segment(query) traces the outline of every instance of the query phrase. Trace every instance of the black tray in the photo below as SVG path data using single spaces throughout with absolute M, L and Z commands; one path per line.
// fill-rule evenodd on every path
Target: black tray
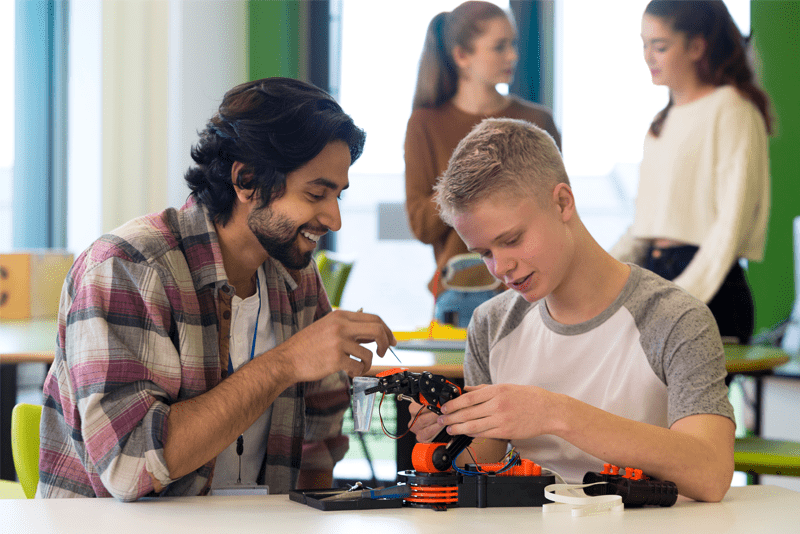
M 326 501 L 321 499 L 347 491 L 343 488 L 333 488 L 335 489 L 293 490 L 289 492 L 290 500 L 316 508 L 323 511 L 374 509 L 399 508 L 403 506 L 403 499 L 398 498 L 388 499 L 368 499 L 363 498 L 348 500 L 334 500 Z

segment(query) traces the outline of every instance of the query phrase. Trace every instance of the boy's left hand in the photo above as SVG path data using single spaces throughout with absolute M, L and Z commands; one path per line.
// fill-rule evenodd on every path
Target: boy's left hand
M 502 439 L 525 439 L 544 434 L 553 433 L 552 417 L 557 399 L 556 395 L 538 387 L 509 384 L 498 384 L 466 387 L 465 393 L 441 406 L 443 415 L 438 418 L 439 423 L 447 426 L 448 433 L 452 435 L 464 434 L 469 436 Z

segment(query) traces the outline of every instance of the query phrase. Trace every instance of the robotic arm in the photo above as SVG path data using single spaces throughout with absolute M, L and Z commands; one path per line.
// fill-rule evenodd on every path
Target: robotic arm
M 466 435 L 450 436 L 444 429 L 429 443 L 417 443 L 412 452 L 412 464 L 415 470 L 398 473 L 406 478 L 411 487 L 411 495 L 404 500 L 411 504 L 439 507 L 458 502 L 462 506 L 539 506 L 548 501 L 544 496 L 545 488 L 556 481 L 552 474 L 542 475 L 541 467 L 529 460 L 513 458 L 506 464 L 471 464 L 472 472 L 454 468 L 454 460 L 472 443 L 473 438 Z M 669 481 L 660 481 L 644 476 L 641 471 L 628 468 L 623 476 L 618 468 L 607 463 L 601 473 L 587 473 L 584 484 L 601 484 L 585 489 L 588 495 L 620 495 L 627 506 L 655 505 L 670 506 L 676 502 L 678 493 L 676 484 Z M 377 384 L 364 390 L 363 395 L 395 393 L 399 399 L 411 400 L 440 415 L 443 404 L 461 395 L 461 389 L 443 376 L 427 372 L 415 373 L 402 368 L 395 368 L 377 375 Z M 515 477 L 507 481 L 518 484 L 516 493 L 533 497 L 520 500 L 504 493 L 504 486 L 496 482 L 501 475 Z
M 364 391 L 365 395 L 378 393 L 385 394 L 397 394 L 399 399 L 411 400 L 437 414 L 441 414 L 441 406 L 448 401 L 461 395 L 461 389 L 441 375 L 435 375 L 427 371 L 420 373 L 411 372 L 406 369 L 397 368 L 377 374 L 378 384 Z M 417 443 L 412 453 L 412 464 L 418 472 L 444 472 L 450 470 L 454 459 L 471 444 L 473 438 L 465 435 L 449 436 L 444 428 L 430 443 Z

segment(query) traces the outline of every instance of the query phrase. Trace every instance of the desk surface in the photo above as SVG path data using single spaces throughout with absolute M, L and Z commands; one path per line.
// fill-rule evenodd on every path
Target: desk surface
M 0 363 L 52 363 L 56 343 L 57 327 L 57 320 L 53 319 L 9 321 L 5 320 L 0 321 Z
M 465 341 L 443 341 L 421 339 L 410 342 L 399 342 L 396 351 L 403 364 L 396 363 L 388 352 L 385 359 L 375 358 L 369 374 L 373 374 L 396 367 L 406 367 L 415 372 L 426 370 L 452 378 L 463 378 L 462 364 Z M 787 353 L 777 347 L 724 344 L 727 371 L 732 374 L 751 374 L 766 373 L 789 362 L 790 358 Z M 455 349 L 460 343 L 460 350 Z
M 268 532 L 360 533 L 371 532 L 383 534 L 410 533 L 472 532 L 487 534 L 501 530 L 505 532 L 538 532 L 551 533 L 600 532 L 604 534 L 640 532 L 673 534 L 677 532 L 727 533 L 786 532 L 788 528 L 796 528 L 800 513 L 800 493 L 772 486 L 732 487 L 721 503 L 699 503 L 681 499 L 674 507 L 629 509 L 621 513 L 574 518 L 566 513 L 543 514 L 540 508 L 454 508 L 441 513 L 426 509 L 403 508 L 378 510 L 325 512 L 289 500 L 287 495 L 232 497 L 194 497 L 153 499 L 132 503 L 124 503 L 111 499 L 0 500 L 0 511 L 4 534 L 57 532 L 65 534 L 84 534 L 88 531 L 119 534 L 140 534 L 149 529 L 165 527 L 173 534 L 211 532 L 263 533 Z
M 751 374 L 769 372 L 782 365 L 787 363 L 790 359 L 788 354 L 778 347 L 760 346 L 754 345 L 754 346 L 731 344 L 724 344 L 727 372 L 733 374 Z
M 403 364 L 396 362 L 390 353 L 383 359 L 376 358 L 370 374 L 400 366 L 407 367 L 416 372 L 427 370 L 450 377 L 458 378 L 463 376 L 462 366 L 465 341 L 416 339 L 400 342 L 396 350 Z M 0 321 L 0 363 L 53 362 L 57 323 L 55 319 L 30 321 Z M 726 364 L 729 373 L 741 374 L 767 372 L 788 362 L 790 357 L 778 347 L 748 346 L 725 344 Z

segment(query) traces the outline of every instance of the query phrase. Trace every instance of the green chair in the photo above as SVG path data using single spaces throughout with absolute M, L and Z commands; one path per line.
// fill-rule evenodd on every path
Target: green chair
M 27 498 L 34 498 L 39 479 L 39 459 L 40 425 L 42 406 L 20 403 L 13 408 L 11 424 L 12 452 L 17 477 Z
M 317 265 L 320 275 L 331 305 L 339 308 L 344 288 L 352 269 L 354 262 L 346 261 L 330 251 L 326 250 L 320 250 L 315 257 Z
M 20 483 L 6 480 L 0 480 L 0 499 L 25 499 L 27 498 L 23 489 Z
M 735 439 L 735 450 L 734 454 L 736 471 L 746 472 L 751 480 L 758 481 L 758 475 L 771 475 L 800 476 L 800 443 L 788 441 L 767 439 L 754 436 L 750 436 Z

